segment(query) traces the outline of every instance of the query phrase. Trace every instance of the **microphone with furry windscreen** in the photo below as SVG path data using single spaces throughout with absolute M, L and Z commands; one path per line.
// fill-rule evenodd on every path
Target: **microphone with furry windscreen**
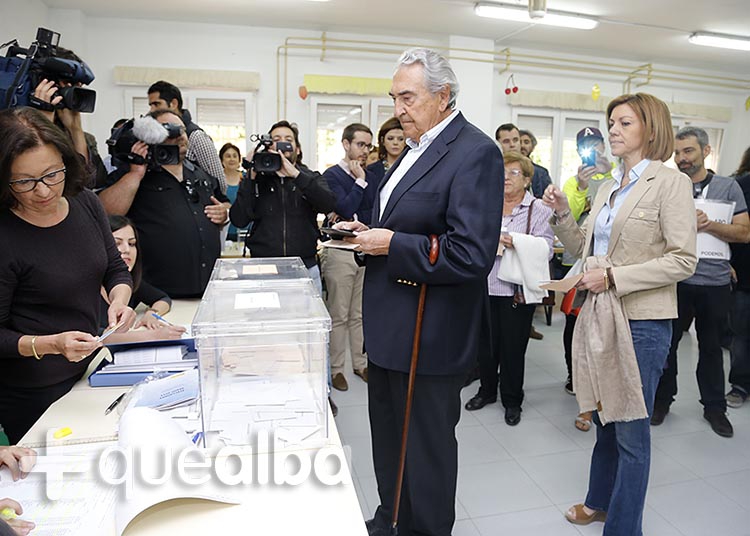
M 164 144 L 166 140 L 177 138 L 182 135 L 184 126 L 176 124 L 160 123 L 152 117 L 147 116 L 128 120 L 120 127 L 112 132 L 111 138 L 107 140 L 110 155 L 119 162 L 127 163 L 138 165 L 148 164 L 149 169 L 155 169 L 161 166 L 178 164 L 180 160 L 179 146 L 174 144 Z M 141 141 L 149 146 L 148 153 L 146 157 L 133 153 L 132 148 L 137 141 Z
M 140 117 L 133 120 L 132 132 L 137 139 L 145 143 L 150 145 L 163 143 L 169 136 L 167 131 L 162 124 L 152 117 L 147 116 L 143 117 Z

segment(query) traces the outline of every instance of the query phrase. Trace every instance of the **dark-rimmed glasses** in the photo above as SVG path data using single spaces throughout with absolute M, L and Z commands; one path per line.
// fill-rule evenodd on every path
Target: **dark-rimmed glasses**
M 39 182 L 43 182 L 48 187 L 54 186 L 64 181 L 66 177 L 66 169 L 64 166 L 63 168 L 50 172 L 38 178 L 28 178 L 9 181 L 9 185 L 12 191 L 16 193 L 26 193 L 34 190 Z

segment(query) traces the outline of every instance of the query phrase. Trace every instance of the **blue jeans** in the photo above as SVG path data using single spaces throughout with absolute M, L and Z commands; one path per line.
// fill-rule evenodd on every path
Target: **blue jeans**
M 597 426 L 597 441 L 592 454 L 589 481 L 589 489 L 585 503 L 588 508 L 608 512 L 603 536 L 642 536 L 642 519 L 649 477 L 651 448 L 650 443 L 650 418 L 627 422 L 612 422 L 603 427 L 596 411 L 592 418 Z M 635 352 L 640 372 L 645 402 L 649 416 L 653 411 L 655 392 L 669 352 L 672 328 L 672 320 L 631 320 L 630 324 Z

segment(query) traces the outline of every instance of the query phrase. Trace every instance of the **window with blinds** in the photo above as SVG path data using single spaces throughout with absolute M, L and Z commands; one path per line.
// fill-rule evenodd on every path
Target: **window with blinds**
M 246 133 L 245 122 L 246 112 L 244 99 L 225 99 L 195 98 L 194 121 L 211 136 L 218 151 L 226 143 L 232 143 L 243 151 L 246 146 Z

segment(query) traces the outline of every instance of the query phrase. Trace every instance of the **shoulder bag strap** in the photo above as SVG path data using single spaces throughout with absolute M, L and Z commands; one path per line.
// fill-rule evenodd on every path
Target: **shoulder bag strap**
M 527 217 L 527 221 L 526 232 L 527 236 L 530 232 L 531 220 L 533 206 L 535 201 L 536 201 L 536 197 L 531 202 L 529 206 Z

